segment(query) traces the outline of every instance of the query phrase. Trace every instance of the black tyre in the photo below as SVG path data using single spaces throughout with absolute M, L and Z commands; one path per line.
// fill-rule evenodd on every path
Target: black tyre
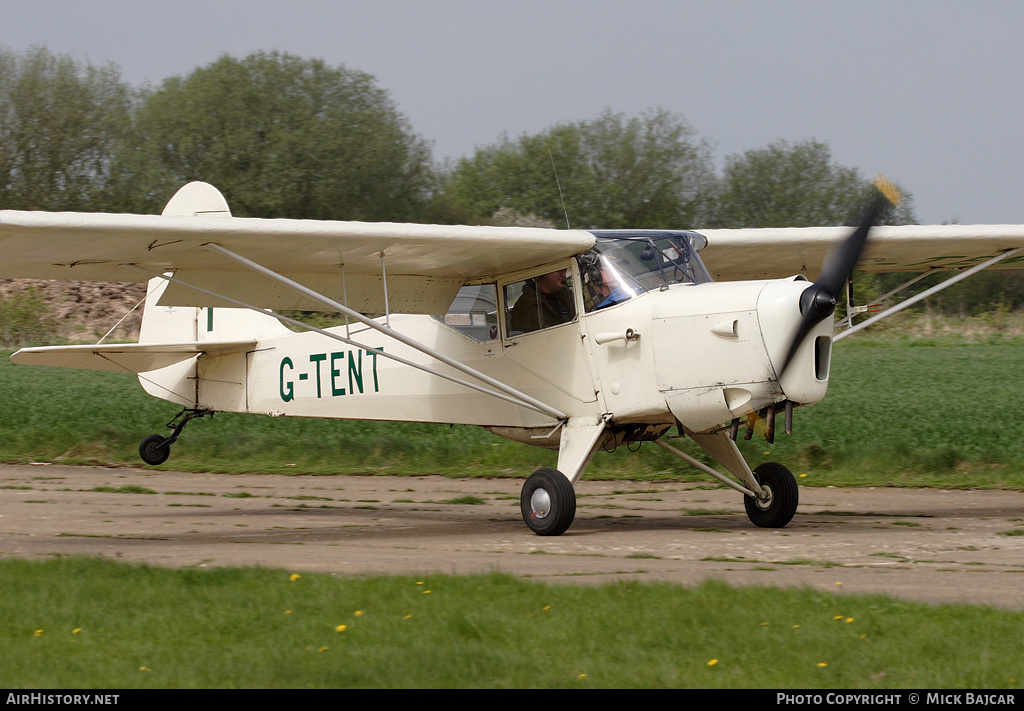
M 798 506 L 799 492 L 796 479 L 788 469 L 779 463 L 767 462 L 757 467 L 753 472 L 755 478 L 768 494 L 768 498 L 762 502 L 748 496 L 744 498 L 745 508 L 749 519 L 758 527 L 781 528 L 787 525 L 794 516 Z
M 139 448 L 139 453 L 144 462 L 150 465 L 159 465 L 166 461 L 169 456 L 170 450 L 170 445 L 160 446 L 166 438 L 156 434 L 145 437 L 141 442 Z
M 573 522 L 576 508 L 576 496 L 571 482 L 557 469 L 543 468 L 534 472 L 525 483 L 521 495 L 521 511 L 525 522 L 532 531 L 543 536 L 557 536 L 565 532 Z

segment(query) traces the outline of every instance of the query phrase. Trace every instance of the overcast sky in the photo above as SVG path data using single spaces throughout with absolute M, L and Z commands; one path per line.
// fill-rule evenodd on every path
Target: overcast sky
M 882 172 L 911 191 L 920 222 L 1024 223 L 1024 202 L 1019 178 L 1024 109 L 1024 40 L 1024 1 L 884 0 L 831 1 L 667 0 L 182 0 L 164 3 L 122 0 L 3 0 L 0 46 L 19 52 L 36 44 L 83 61 L 119 64 L 125 81 L 141 84 L 188 72 L 226 53 L 240 57 L 254 50 L 280 50 L 368 72 L 389 92 L 416 132 L 434 142 L 436 159 L 460 157 L 507 134 L 533 133 L 559 122 L 593 118 L 605 107 L 631 116 L 658 106 L 680 114 L 704 137 L 713 141 L 718 159 L 782 139 L 827 142 L 837 163 L 858 168 L 867 178 Z

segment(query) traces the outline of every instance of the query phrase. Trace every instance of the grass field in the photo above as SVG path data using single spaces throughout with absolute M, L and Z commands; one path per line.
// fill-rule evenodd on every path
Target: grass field
M 1024 343 L 1012 338 L 969 344 L 956 341 L 855 339 L 841 343 L 835 350 L 829 394 L 822 403 L 796 411 L 794 436 L 779 433 L 773 446 L 756 436 L 740 445 L 752 466 L 767 460 L 780 461 L 801 475 L 801 485 L 877 485 L 1024 488 L 1024 438 L 1019 437 L 1020 404 L 1024 399 Z M 188 471 L 302 473 L 437 473 L 461 476 L 524 476 L 540 466 L 554 466 L 553 453 L 500 439 L 476 427 L 298 419 L 222 413 L 189 424 L 164 467 Z M 0 462 L 41 461 L 142 466 L 137 453 L 138 442 L 149 433 L 160 432 L 179 408 L 146 395 L 133 376 L 14 365 L 2 356 L 0 374 L 4 412 L 0 422 Z M 587 472 L 587 478 L 705 478 L 655 446 L 647 445 L 597 455 Z M 709 462 L 700 450 L 689 445 L 689 452 Z
M 0 596 L 0 688 L 554 688 L 1019 689 L 1024 681 L 1023 613 L 959 605 L 931 606 L 874 596 L 837 596 L 813 591 L 736 588 L 710 582 L 690 588 L 668 584 L 619 584 L 600 586 L 549 586 L 504 576 L 352 578 L 251 568 L 175 571 L 69 557 L 43 562 L 0 560 L 5 595 Z

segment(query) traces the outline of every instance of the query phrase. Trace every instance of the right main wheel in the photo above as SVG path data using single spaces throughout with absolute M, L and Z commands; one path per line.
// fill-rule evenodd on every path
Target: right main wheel
M 542 468 L 534 472 L 525 482 L 521 495 L 521 510 L 524 520 L 529 528 L 540 536 L 557 536 L 565 532 L 573 522 L 576 508 L 576 498 L 572 483 L 558 469 Z
M 785 466 L 771 461 L 757 467 L 753 472 L 755 478 L 768 495 L 765 500 L 761 501 L 749 496 L 744 497 L 745 508 L 749 519 L 758 527 L 781 528 L 789 523 L 797 510 L 799 495 L 796 479 Z

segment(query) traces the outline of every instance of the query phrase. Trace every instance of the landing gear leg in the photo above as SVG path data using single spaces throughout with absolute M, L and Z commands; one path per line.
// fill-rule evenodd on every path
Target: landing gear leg
M 738 483 L 659 439 L 655 443 L 712 477 L 744 494 L 745 509 L 751 522 L 760 527 L 782 528 L 792 520 L 798 507 L 799 492 L 796 479 L 786 467 L 778 463 L 768 462 L 750 470 L 727 431 L 710 434 L 686 433 L 737 478 Z
M 521 493 L 521 513 L 528 527 L 536 534 L 546 536 L 559 536 L 573 524 L 576 508 L 576 499 L 574 487 L 602 440 L 607 422 L 605 418 L 573 418 L 559 426 L 559 451 L 557 469 L 549 468 L 538 469 L 526 480 Z
M 142 440 L 139 447 L 139 454 L 145 463 L 155 466 L 161 464 L 166 461 L 170 453 L 170 445 L 174 443 L 186 425 L 193 419 L 209 415 L 214 415 L 212 411 L 186 408 L 179 412 L 166 426 L 173 429 L 172 435 L 166 437 L 156 434 L 149 435 Z

